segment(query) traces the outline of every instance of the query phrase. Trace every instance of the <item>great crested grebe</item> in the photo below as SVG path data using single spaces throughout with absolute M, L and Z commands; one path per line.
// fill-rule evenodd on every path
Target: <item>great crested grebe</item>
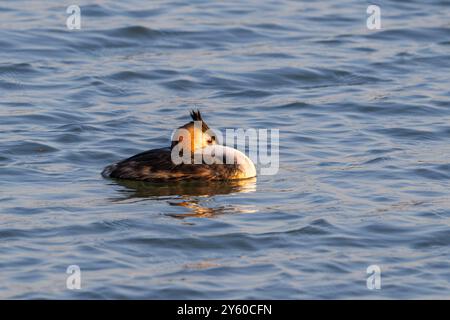
M 199 110 L 191 112 L 192 121 L 178 128 L 172 136 L 172 142 L 170 147 L 150 150 L 133 156 L 129 158 L 108 166 L 103 170 L 102 175 L 111 178 L 157 182 L 171 181 L 200 180 L 210 181 L 243 179 L 256 177 L 256 170 L 254 164 L 245 154 L 235 149 L 217 144 L 216 137 L 203 120 Z

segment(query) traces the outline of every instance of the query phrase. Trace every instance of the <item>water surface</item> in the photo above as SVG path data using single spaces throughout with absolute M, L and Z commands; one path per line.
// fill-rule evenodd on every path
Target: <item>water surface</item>
M 382 15 L 382 30 L 371 31 L 366 29 L 367 1 L 208 1 L 79 1 L 82 13 L 81 30 L 66 30 L 67 3 L 56 1 L 3 1 L 0 5 L 0 298 L 44 298 L 247 299 L 450 298 L 450 162 L 450 1 L 378 1 Z M 99 174 L 105 165 L 144 150 L 167 146 L 173 129 L 186 122 L 191 107 L 199 107 L 210 125 L 216 128 L 278 128 L 280 132 L 280 166 L 278 174 L 234 184 L 185 184 L 161 186 L 103 179 Z M 379 265 L 382 271 L 382 290 L 366 289 L 366 268 L 371 265 Z M 78 265 L 82 273 L 82 290 L 66 289 L 67 266 Z

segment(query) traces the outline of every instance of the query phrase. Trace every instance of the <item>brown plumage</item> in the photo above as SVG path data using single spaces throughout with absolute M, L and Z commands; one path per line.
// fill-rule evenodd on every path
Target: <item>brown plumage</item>
M 101 174 L 105 177 L 146 181 L 154 181 L 152 182 L 165 181 L 194 180 L 223 180 L 234 179 L 239 172 L 239 167 L 235 164 L 185 164 L 173 165 L 171 158 L 171 148 L 162 148 L 160 149 L 155 149 L 141 153 L 117 163 L 106 167 Z

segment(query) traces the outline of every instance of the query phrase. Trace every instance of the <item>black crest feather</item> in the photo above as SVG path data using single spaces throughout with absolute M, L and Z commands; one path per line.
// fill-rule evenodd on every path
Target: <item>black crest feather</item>
M 203 121 L 202 117 L 199 110 L 197 108 L 197 111 L 192 110 L 190 114 L 194 122 L 195 121 Z

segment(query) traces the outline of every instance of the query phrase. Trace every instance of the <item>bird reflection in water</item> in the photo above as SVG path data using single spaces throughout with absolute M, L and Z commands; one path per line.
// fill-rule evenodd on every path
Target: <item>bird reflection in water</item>
M 247 193 L 256 191 L 256 178 L 247 179 L 231 181 L 198 181 L 166 183 L 151 183 L 139 181 L 121 180 L 115 180 L 118 184 L 126 188 L 123 192 L 126 196 L 120 199 L 116 199 L 116 201 L 125 201 L 141 199 L 166 200 L 170 205 L 187 208 L 192 212 L 183 214 L 167 214 L 175 218 L 198 217 L 211 217 L 222 214 L 231 213 L 253 213 L 257 211 L 251 206 L 239 205 L 226 205 L 211 207 L 206 206 L 214 196 L 238 193 Z

